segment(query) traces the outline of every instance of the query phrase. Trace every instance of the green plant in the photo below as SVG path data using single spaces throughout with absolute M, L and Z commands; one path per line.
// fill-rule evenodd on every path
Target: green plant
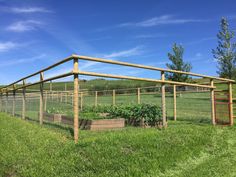
M 145 124 L 152 125 L 152 126 L 156 125 L 156 123 L 160 121 L 162 116 L 162 111 L 160 107 L 155 105 L 149 104 L 140 104 L 136 105 L 126 105 L 116 106 L 110 107 L 110 111 L 109 109 L 108 112 L 112 117 L 121 117 L 127 119 L 134 119 L 140 121 L 143 119 Z

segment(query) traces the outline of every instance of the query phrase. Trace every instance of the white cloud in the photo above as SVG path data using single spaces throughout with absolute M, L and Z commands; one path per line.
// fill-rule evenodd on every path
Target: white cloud
M 141 39 L 154 38 L 164 37 L 167 35 L 161 34 L 140 34 L 142 35 L 138 35 L 134 36 L 134 38 Z
M 197 40 L 185 43 L 183 44 L 186 45 L 192 45 L 202 43 L 207 41 L 216 40 L 216 37 L 207 37 L 205 38 L 204 38 Z
M 139 55 L 143 53 L 143 47 L 139 46 L 135 47 L 131 49 L 120 51 L 114 52 L 110 54 L 103 55 L 103 58 L 111 58 L 122 57 L 126 57 L 135 56 Z
M 0 67 L 3 67 L 15 65 L 24 63 L 28 63 L 33 62 L 37 60 L 42 59 L 46 56 L 45 54 L 41 54 L 41 55 L 30 58 L 19 59 L 15 59 L 5 62 L 0 63 Z
M 8 41 L 9 42 L 0 42 L 0 52 L 5 52 L 12 49 L 17 47 L 18 45 L 16 43 Z
M 22 32 L 34 30 L 41 26 L 43 24 L 39 21 L 33 20 L 28 20 L 26 21 L 18 21 L 10 25 L 6 28 L 6 30 L 11 31 L 18 32 Z
M 42 7 L 13 7 L 9 9 L 11 10 L 9 11 L 16 13 L 48 13 L 53 12 Z
M 131 26 L 142 27 L 148 27 L 164 25 L 177 24 L 193 23 L 196 22 L 205 22 L 209 20 L 195 19 L 177 18 L 176 18 L 172 15 L 162 15 L 164 16 L 155 17 L 142 21 L 134 23 L 135 22 L 131 22 L 120 24 L 119 23 L 118 27 L 127 27 Z

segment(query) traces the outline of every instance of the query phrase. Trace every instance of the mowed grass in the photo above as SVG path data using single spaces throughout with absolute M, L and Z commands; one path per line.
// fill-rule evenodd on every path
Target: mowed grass
M 193 177 L 206 176 L 212 177 L 213 176 L 236 176 L 236 127 L 224 127 L 218 126 L 214 127 L 209 124 L 200 124 L 182 121 L 173 122 L 169 120 L 167 129 L 160 130 L 153 128 L 146 129 L 127 127 L 123 130 L 95 132 L 87 131 L 80 131 L 80 138 L 78 144 L 74 144 L 72 137 L 72 130 L 65 127 L 59 127 L 55 125 L 46 125 L 40 126 L 35 123 L 25 121 L 12 117 L 0 112 L 0 176 L 27 176 L 31 177 L 38 176 L 40 177 L 45 176 L 87 176 L 91 177 L 122 176 L 173 176 L 178 177 L 189 176 Z

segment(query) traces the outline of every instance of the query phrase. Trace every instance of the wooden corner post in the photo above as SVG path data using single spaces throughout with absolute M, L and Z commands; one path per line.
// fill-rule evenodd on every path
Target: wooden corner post
M 25 119 L 26 105 L 26 90 L 25 86 L 26 82 L 27 81 L 23 80 L 23 90 L 22 95 L 23 93 L 22 98 L 22 119 L 24 120 Z
M 44 78 L 43 73 L 42 71 L 40 74 L 40 82 L 41 80 L 40 87 L 40 100 L 39 115 L 39 120 L 41 126 L 43 123 L 43 116 L 44 106 L 44 102 L 43 87 L 44 83 L 43 82 Z
M 229 89 L 228 87 L 229 91 L 229 109 L 230 123 L 231 127 L 234 123 L 233 112 L 233 97 L 232 88 L 232 84 L 230 81 L 228 85 Z
M 165 91 L 165 84 L 163 83 L 161 84 L 162 96 L 162 118 L 163 118 L 162 122 L 164 127 L 167 127 L 166 112 L 166 106 Z M 165 74 L 163 70 L 161 73 L 161 80 L 164 81 L 165 81 Z
M 73 107 L 74 111 L 74 140 L 76 144 L 78 141 L 78 132 L 79 126 L 78 128 L 79 120 L 79 107 L 78 109 L 79 105 L 78 106 L 79 99 L 78 101 L 79 93 L 78 95 L 79 90 L 79 86 L 78 69 L 78 59 L 74 59 L 74 70 L 73 68 L 74 76 L 74 92 L 73 99 L 74 103 Z
M 177 119 L 177 109 L 176 96 L 176 85 L 173 85 L 173 100 L 174 114 L 174 121 L 178 120 Z
M 215 108 L 216 110 L 215 106 L 215 102 L 214 98 L 215 100 L 214 96 L 215 98 L 214 93 L 214 88 L 213 88 L 210 89 L 211 95 L 211 114 L 212 124 L 215 125 L 216 125 Z M 214 82 L 212 78 L 210 81 L 210 85 L 213 87 L 214 87 Z

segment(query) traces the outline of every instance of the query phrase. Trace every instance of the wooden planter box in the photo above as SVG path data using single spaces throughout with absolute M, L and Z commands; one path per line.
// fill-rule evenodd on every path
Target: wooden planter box
M 117 119 L 108 119 L 92 120 L 80 119 L 79 121 L 79 125 L 80 129 L 93 130 L 101 130 L 118 129 L 123 128 L 125 125 L 125 119 L 121 118 Z M 54 114 L 44 113 L 44 120 L 51 122 L 63 123 L 64 124 L 71 126 L 73 126 L 73 119 L 74 118 L 59 114 Z

